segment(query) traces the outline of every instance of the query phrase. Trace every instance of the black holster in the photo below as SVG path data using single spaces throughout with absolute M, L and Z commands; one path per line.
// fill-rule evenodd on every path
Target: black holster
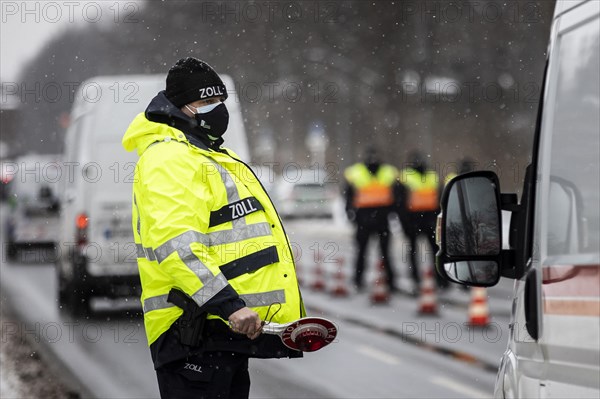
M 202 345 L 202 337 L 207 313 L 202 311 L 193 299 L 182 291 L 176 288 L 172 288 L 169 293 L 167 301 L 175 305 L 183 310 L 183 313 L 177 321 L 177 326 L 179 333 L 179 339 L 181 344 L 196 347 Z

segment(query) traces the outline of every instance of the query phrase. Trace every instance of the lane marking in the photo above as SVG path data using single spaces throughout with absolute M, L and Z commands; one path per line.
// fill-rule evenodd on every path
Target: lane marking
M 439 376 L 431 379 L 430 378 L 430 382 L 442 387 L 450 389 L 462 395 L 463 395 L 478 399 L 483 398 L 491 398 L 493 394 L 486 392 L 473 388 L 461 383 L 455 381 L 446 377 Z
M 496 375 L 498 370 L 497 360 L 492 362 L 463 351 L 455 350 L 445 347 L 428 343 L 412 335 L 404 333 L 393 328 L 379 325 L 375 326 L 370 322 L 350 316 L 338 314 L 309 302 L 305 307 L 313 313 L 317 313 L 322 316 L 329 316 L 348 323 L 368 329 L 370 333 L 376 333 L 390 336 L 401 339 L 405 343 L 414 344 L 416 347 L 433 352 L 470 365 Z
M 369 346 L 361 345 L 356 350 L 360 353 L 364 355 L 380 361 L 390 365 L 398 365 L 402 362 L 396 357 L 384 352 Z

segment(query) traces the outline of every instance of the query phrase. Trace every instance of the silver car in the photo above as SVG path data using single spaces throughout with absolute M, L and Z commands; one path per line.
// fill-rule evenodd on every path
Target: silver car
M 274 201 L 281 218 L 332 218 L 334 213 L 334 208 L 338 194 L 337 185 L 333 181 L 329 181 L 328 175 L 325 171 L 321 171 L 308 169 L 300 169 L 290 173 L 285 173 L 276 180 Z

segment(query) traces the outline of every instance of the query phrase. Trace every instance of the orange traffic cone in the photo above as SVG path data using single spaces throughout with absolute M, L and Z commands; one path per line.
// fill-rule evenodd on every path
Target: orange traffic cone
M 378 264 L 378 269 L 377 276 L 374 283 L 374 288 L 370 298 L 372 303 L 377 304 L 388 303 L 390 299 L 390 296 L 385 275 L 385 269 L 384 265 L 383 260 Z
M 335 285 L 331 292 L 331 296 L 341 297 L 345 297 L 349 295 L 348 287 L 347 289 L 346 284 L 346 279 L 343 271 L 344 263 L 344 258 L 339 257 L 336 261 L 337 265 L 337 269 L 335 273 Z
M 468 311 L 469 319 L 469 324 L 472 326 L 479 326 L 484 327 L 489 324 L 489 308 L 487 302 L 487 292 L 485 288 L 481 287 L 472 287 L 471 290 L 471 300 Z
M 318 253 L 316 256 L 316 262 L 314 270 L 314 279 L 311 288 L 315 291 L 321 291 L 325 290 L 326 286 L 324 278 L 324 272 L 322 264 L 322 258 Z
M 435 284 L 432 270 L 430 269 L 425 272 L 420 288 L 419 307 L 418 313 L 422 315 L 438 315 L 437 304 L 437 299 L 435 289 Z

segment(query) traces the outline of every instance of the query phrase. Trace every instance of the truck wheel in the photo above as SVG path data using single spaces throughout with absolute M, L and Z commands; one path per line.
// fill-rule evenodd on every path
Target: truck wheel
M 62 276 L 58 266 L 58 300 L 60 308 L 74 317 L 86 318 L 91 315 L 91 305 L 90 307 L 91 298 L 89 293 L 85 287 L 82 275 L 82 267 L 75 262 L 74 265 L 75 268 L 73 278 L 69 280 Z
M 67 282 L 65 278 L 62 274 L 60 270 L 60 265 L 56 263 L 57 275 L 57 294 L 59 309 L 61 310 L 65 310 L 69 307 L 70 301 L 70 296 L 73 294 L 72 285 Z
M 61 309 L 75 318 L 87 318 L 91 315 L 90 296 L 79 287 L 75 288 L 75 284 L 71 283 L 59 288 L 58 293 L 58 297 L 59 305 Z
M 90 297 L 80 290 L 73 291 L 69 298 L 69 303 L 68 307 L 72 316 L 82 318 L 88 318 L 91 314 Z
M 18 249 L 17 245 L 13 242 L 8 242 L 6 248 L 6 256 L 8 261 L 15 261 L 17 258 L 18 253 Z

